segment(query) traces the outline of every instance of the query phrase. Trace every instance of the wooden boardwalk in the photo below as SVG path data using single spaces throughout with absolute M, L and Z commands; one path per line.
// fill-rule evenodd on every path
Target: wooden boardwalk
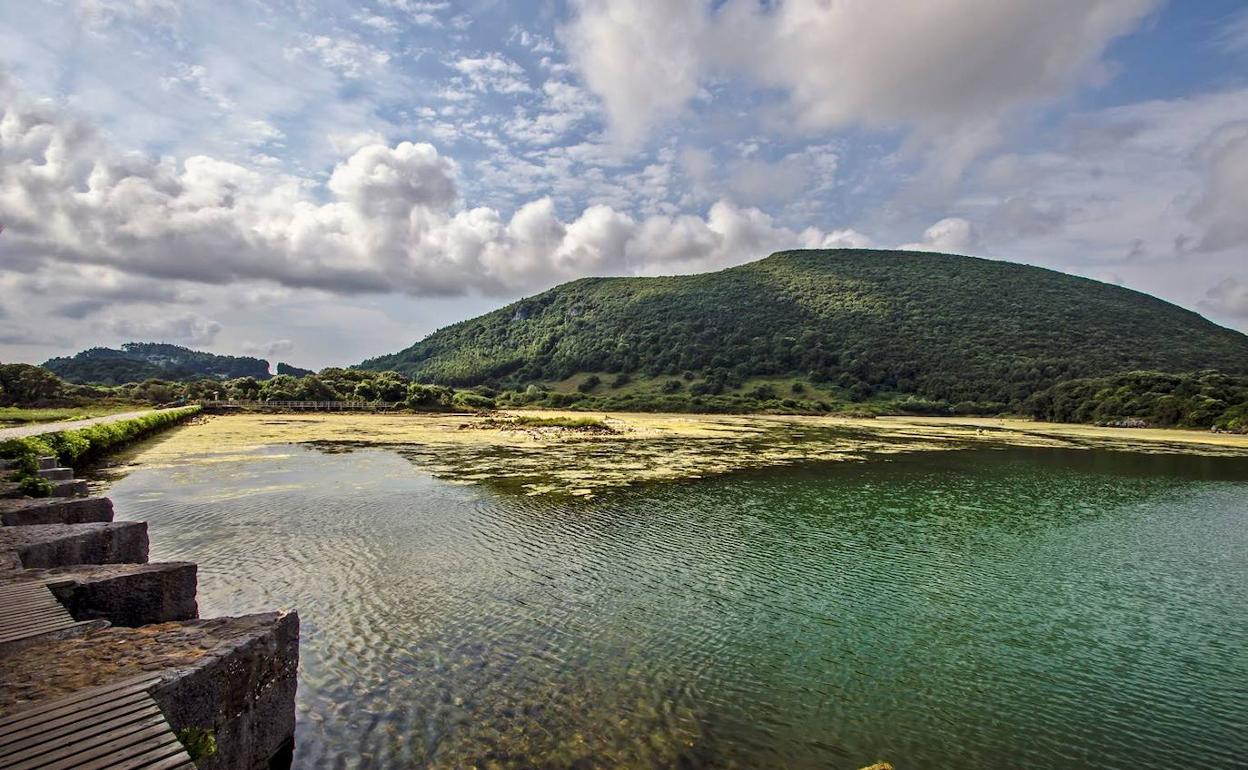
M 148 675 L 125 680 L 109 685 L 81 690 L 65 697 L 41 703 L 0 718 L 0 770 L 194 770 L 194 764 L 148 691 L 161 677 Z
M 0 585 L 0 645 L 38 635 L 73 628 L 80 625 L 42 582 L 30 582 Z

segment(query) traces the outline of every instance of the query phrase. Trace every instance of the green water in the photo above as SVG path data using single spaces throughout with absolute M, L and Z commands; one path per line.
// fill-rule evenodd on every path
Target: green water
M 257 461 L 136 469 L 109 490 L 122 517 L 149 521 L 154 558 L 198 561 L 204 615 L 296 607 L 304 623 L 296 756 L 297 767 L 730 767 L 857 768 L 883 758 L 903 770 L 922 768 L 1217 768 L 1243 766 L 1248 744 L 1248 460 L 1021 449 L 929 453 L 641 487 L 586 501 L 524 496 L 437 480 L 395 452 L 377 449 L 338 453 L 288 446 L 254 449 Z

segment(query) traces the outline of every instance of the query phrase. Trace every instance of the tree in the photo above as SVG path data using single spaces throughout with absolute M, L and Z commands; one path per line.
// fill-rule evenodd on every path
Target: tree
M 0 364 L 0 395 L 1 403 L 8 405 L 33 405 L 57 399 L 62 395 L 64 388 L 62 380 L 50 371 L 37 366 L 17 363 L 18 364 Z

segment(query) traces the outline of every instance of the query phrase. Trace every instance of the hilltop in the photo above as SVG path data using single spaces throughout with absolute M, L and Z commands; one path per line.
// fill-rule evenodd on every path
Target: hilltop
M 363 362 L 360 369 L 395 370 L 425 383 L 513 389 L 552 383 L 576 383 L 581 393 L 629 386 L 640 378 L 659 381 L 663 391 L 713 395 L 773 381 L 791 383 L 795 394 L 810 386 L 851 402 L 902 394 L 952 405 L 963 403 L 991 408 L 1018 407 L 1030 396 L 1063 381 L 1140 370 L 1179 372 L 1214 369 L 1233 374 L 1248 374 L 1248 336 L 1216 325 L 1197 314 L 1141 292 L 1033 266 L 948 254 L 869 250 L 806 250 L 780 252 L 755 262 L 708 274 L 650 278 L 591 278 L 574 281 L 438 331 L 398 353 Z
M 50 359 L 42 365 L 68 382 L 82 384 L 116 385 L 153 379 L 187 382 L 202 379 L 227 379 L 241 377 L 270 378 L 269 363 L 263 359 L 213 354 L 170 344 L 129 342 L 115 349 L 99 347 L 88 349 L 73 356 Z

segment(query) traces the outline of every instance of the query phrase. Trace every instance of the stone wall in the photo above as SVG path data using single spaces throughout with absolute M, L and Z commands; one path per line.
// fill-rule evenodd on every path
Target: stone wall
M 241 639 L 228 650 L 218 649 L 156 688 L 152 694 L 176 731 L 194 727 L 211 729 L 217 738 L 218 754 L 199 763 L 200 770 L 267 768 L 270 759 L 288 747 L 293 738 L 298 661 L 299 619 L 295 612 L 252 616 L 269 624 L 263 632 Z

